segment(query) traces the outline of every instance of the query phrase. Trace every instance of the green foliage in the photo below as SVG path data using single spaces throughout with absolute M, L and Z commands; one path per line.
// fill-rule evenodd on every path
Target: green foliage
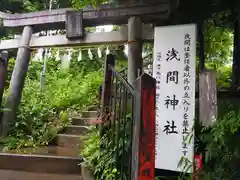
M 32 12 L 41 10 L 50 8 L 49 7 L 49 3 L 52 2 L 52 8 L 62 7 L 63 8 L 70 7 L 71 3 L 71 1 L 69 0 L 55 0 L 51 1 L 47 0 L 0 0 L 1 7 L 0 8 L 0 9 L 4 10 L 8 10 L 12 12 Z
M 215 20 L 213 19 L 209 19 L 211 20 L 206 21 L 205 26 L 204 37 L 205 35 L 205 54 L 206 62 L 214 68 L 217 69 L 223 65 L 223 64 L 227 64 L 231 62 L 232 57 L 233 37 L 232 31 L 226 28 L 217 26 L 215 24 Z
M 81 154 L 87 166 L 92 170 L 94 170 L 95 162 L 98 158 L 100 155 L 100 137 L 99 132 L 97 128 L 91 128 L 88 133 L 88 137 L 84 142 L 84 148 Z
M 78 0 L 72 0 L 72 6 L 76 9 L 80 9 L 85 7 L 89 5 L 91 5 L 96 8 L 101 4 L 108 2 L 111 2 L 108 0 L 80 0 L 82 1 Z
M 230 87 L 231 86 L 232 78 L 231 80 L 232 72 L 232 67 L 230 66 L 221 66 L 223 67 L 219 67 L 216 72 L 217 72 L 217 88 L 220 89 L 225 89 Z
M 58 62 L 50 60 L 48 62 L 48 71 L 45 75 L 44 89 L 40 90 L 40 73 L 43 67 L 43 62 L 31 62 L 29 69 L 28 75 L 25 81 L 25 86 L 23 91 L 21 103 L 17 115 L 17 120 L 12 129 L 8 137 L 3 140 L 5 142 L 6 148 L 10 149 L 15 148 L 20 148 L 30 146 L 46 145 L 52 140 L 59 131 L 69 123 L 68 116 L 72 113 L 77 112 L 97 102 L 97 90 L 103 79 L 103 71 L 98 64 L 96 66 L 96 61 L 92 60 L 91 67 L 85 60 L 81 62 L 81 66 L 78 65 L 75 59 L 73 59 L 70 69 L 61 69 Z
M 87 167 L 89 167 L 93 173 L 93 174 L 98 180 L 102 180 L 106 179 L 111 180 L 115 180 L 117 175 L 119 174 L 117 170 L 116 169 L 112 170 L 112 169 L 115 165 L 114 153 L 116 148 L 112 148 L 112 143 L 113 142 L 109 141 L 108 135 L 110 134 L 106 134 L 101 138 L 100 139 L 99 130 L 96 128 L 92 128 L 88 135 L 88 139 L 84 142 L 84 148 L 81 153 L 81 157 L 82 156 Z
M 239 102 L 221 100 L 222 101 L 219 105 L 219 112 L 217 121 L 207 128 L 200 125 L 199 120 L 195 120 L 195 152 L 200 153 L 204 155 L 203 163 L 203 167 L 197 175 L 200 179 L 213 180 L 235 180 L 240 178 L 240 174 L 238 170 L 238 164 L 240 156 L 240 147 L 238 143 L 239 139 L 240 125 L 240 117 Z M 192 174 L 189 175 L 184 173 L 178 178 L 181 180 L 192 180 L 193 178 Z
M 200 179 L 223 180 L 230 180 L 239 179 L 240 175 L 238 169 L 238 163 L 240 156 L 240 147 L 238 143 L 239 139 L 240 117 L 240 111 L 237 109 L 227 110 L 227 113 L 224 113 L 213 126 L 212 128 L 207 129 L 203 129 L 201 134 L 199 137 L 203 146 L 205 146 L 206 153 L 205 154 L 205 162 L 202 170 L 200 174 Z
M 115 128 L 115 132 L 112 131 L 113 127 L 106 130 L 104 136 L 100 137 L 98 128 L 94 128 L 90 129 L 90 131 L 88 135 L 88 139 L 84 141 L 84 147 L 81 152 L 81 156 L 82 156 L 87 167 L 91 169 L 96 179 L 101 180 L 120 180 L 122 175 L 122 177 L 127 180 L 128 167 L 123 166 L 121 174 L 120 171 L 122 164 L 126 163 L 126 161 L 128 165 L 128 156 L 125 156 L 129 153 L 130 141 L 130 129 L 131 119 L 129 115 L 127 117 L 125 127 L 122 123 L 119 130 Z M 113 137 L 115 137 L 115 144 L 113 144 Z M 118 127 L 118 123 L 116 123 L 116 127 Z M 119 141 L 116 139 L 119 138 Z

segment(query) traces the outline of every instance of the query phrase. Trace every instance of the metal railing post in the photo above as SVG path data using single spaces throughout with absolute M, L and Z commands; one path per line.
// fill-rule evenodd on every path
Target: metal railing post
M 101 101 L 101 105 L 100 110 L 101 108 L 101 114 L 107 112 L 109 112 L 110 101 L 111 97 L 111 93 L 112 75 L 112 71 L 110 67 L 109 66 L 115 67 L 115 56 L 111 54 L 108 54 L 105 61 L 104 76 L 104 80 L 102 90 Z M 100 134 L 102 137 L 103 133 L 103 128 L 104 124 L 101 123 L 100 126 Z

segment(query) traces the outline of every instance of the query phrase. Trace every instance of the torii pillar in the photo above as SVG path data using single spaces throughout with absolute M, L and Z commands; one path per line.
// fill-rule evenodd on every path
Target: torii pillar
M 143 70 L 142 63 L 142 25 L 141 21 L 139 17 L 130 17 L 128 20 L 128 82 L 133 86 L 135 81 L 142 73 L 142 68 Z
M 33 31 L 32 27 L 28 26 L 24 27 L 19 47 L 15 64 L 10 83 L 9 92 L 6 103 L 5 108 L 3 115 L 1 129 L 1 134 L 2 136 L 6 136 L 9 131 L 11 127 L 11 124 L 14 123 L 16 117 L 16 113 L 20 103 L 23 88 L 26 75 L 27 75 L 28 68 L 30 60 L 31 51 L 29 47 L 29 45 L 32 35 Z

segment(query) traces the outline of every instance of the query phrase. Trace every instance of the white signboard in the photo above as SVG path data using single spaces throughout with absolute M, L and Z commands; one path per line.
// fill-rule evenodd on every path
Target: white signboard
M 184 167 L 186 164 L 191 165 L 194 155 L 194 143 L 193 139 L 189 142 L 185 140 L 190 138 L 193 134 L 193 129 L 195 109 L 195 72 L 196 50 L 196 27 L 193 23 L 192 24 L 184 25 L 161 27 L 155 27 L 154 44 L 153 78 L 156 78 L 156 156 L 156 168 L 159 169 L 169 170 L 182 172 Z M 182 166 L 178 166 L 181 159 L 182 159 Z M 192 172 L 191 168 L 188 172 Z

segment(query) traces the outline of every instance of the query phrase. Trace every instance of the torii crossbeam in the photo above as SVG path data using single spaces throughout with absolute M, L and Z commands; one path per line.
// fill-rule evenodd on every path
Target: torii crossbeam
M 33 30 L 33 32 L 38 32 L 44 30 L 63 29 L 67 29 L 69 24 L 80 23 L 77 21 L 81 18 L 82 24 L 79 26 L 88 27 L 99 25 L 114 24 L 114 25 L 127 24 L 128 18 L 133 16 L 140 17 L 142 23 L 164 22 L 169 17 L 171 10 L 171 0 L 159 0 L 158 3 L 147 5 L 143 4 L 128 6 L 101 5 L 98 9 L 88 8 L 78 11 L 74 11 L 68 8 L 43 11 L 18 14 L 11 14 L 0 12 L 0 18 L 2 18 L 4 27 L 13 28 L 18 29 L 22 31 L 23 27 L 30 26 Z M 65 35 L 61 35 L 46 37 L 32 37 L 29 44 L 29 48 L 50 47 L 82 46 L 104 44 L 122 44 L 127 42 L 128 38 L 128 31 L 126 27 L 120 31 L 95 33 L 88 33 L 80 37 L 73 39 L 68 39 Z M 16 49 L 20 47 L 20 37 L 15 39 L 5 40 L 0 41 L 0 50 Z M 142 33 L 142 41 L 148 41 L 153 39 L 153 29 L 143 28 Z M 68 23 L 69 19 L 68 16 L 69 12 L 79 19 L 75 20 L 75 22 Z M 82 17 L 78 18 L 80 14 Z
M 84 26 L 89 26 L 87 27 L 93 26 L 111 24 L 126 24 L 128 17 L 135 16 L 140 16 L 143 23 L 150 23 L 155 21 L 166 20 L 169 16 L 171 8 L 171 0 L 159 0 L 157 4 L 146 5 L 146 4 L 128 6 L 124 6 L 102 5 L 97 9 L 91 8 L 86 8 L 81 10 L 83 13 L 83 18 Z M 44 11 L 34 12 L 19 14 L 11 14 L 0 12 L 0 18 L 3 19 L 3 23 L 4 27 L 12 27 L 12 28 L 28 26 L 32 26 L 35 31 L 55 29 L 64 29 L 66 20 L 66 12 L 74 9 L 64 8 L 62 9 L 57 9 L 49 11 L 50 10 Z

